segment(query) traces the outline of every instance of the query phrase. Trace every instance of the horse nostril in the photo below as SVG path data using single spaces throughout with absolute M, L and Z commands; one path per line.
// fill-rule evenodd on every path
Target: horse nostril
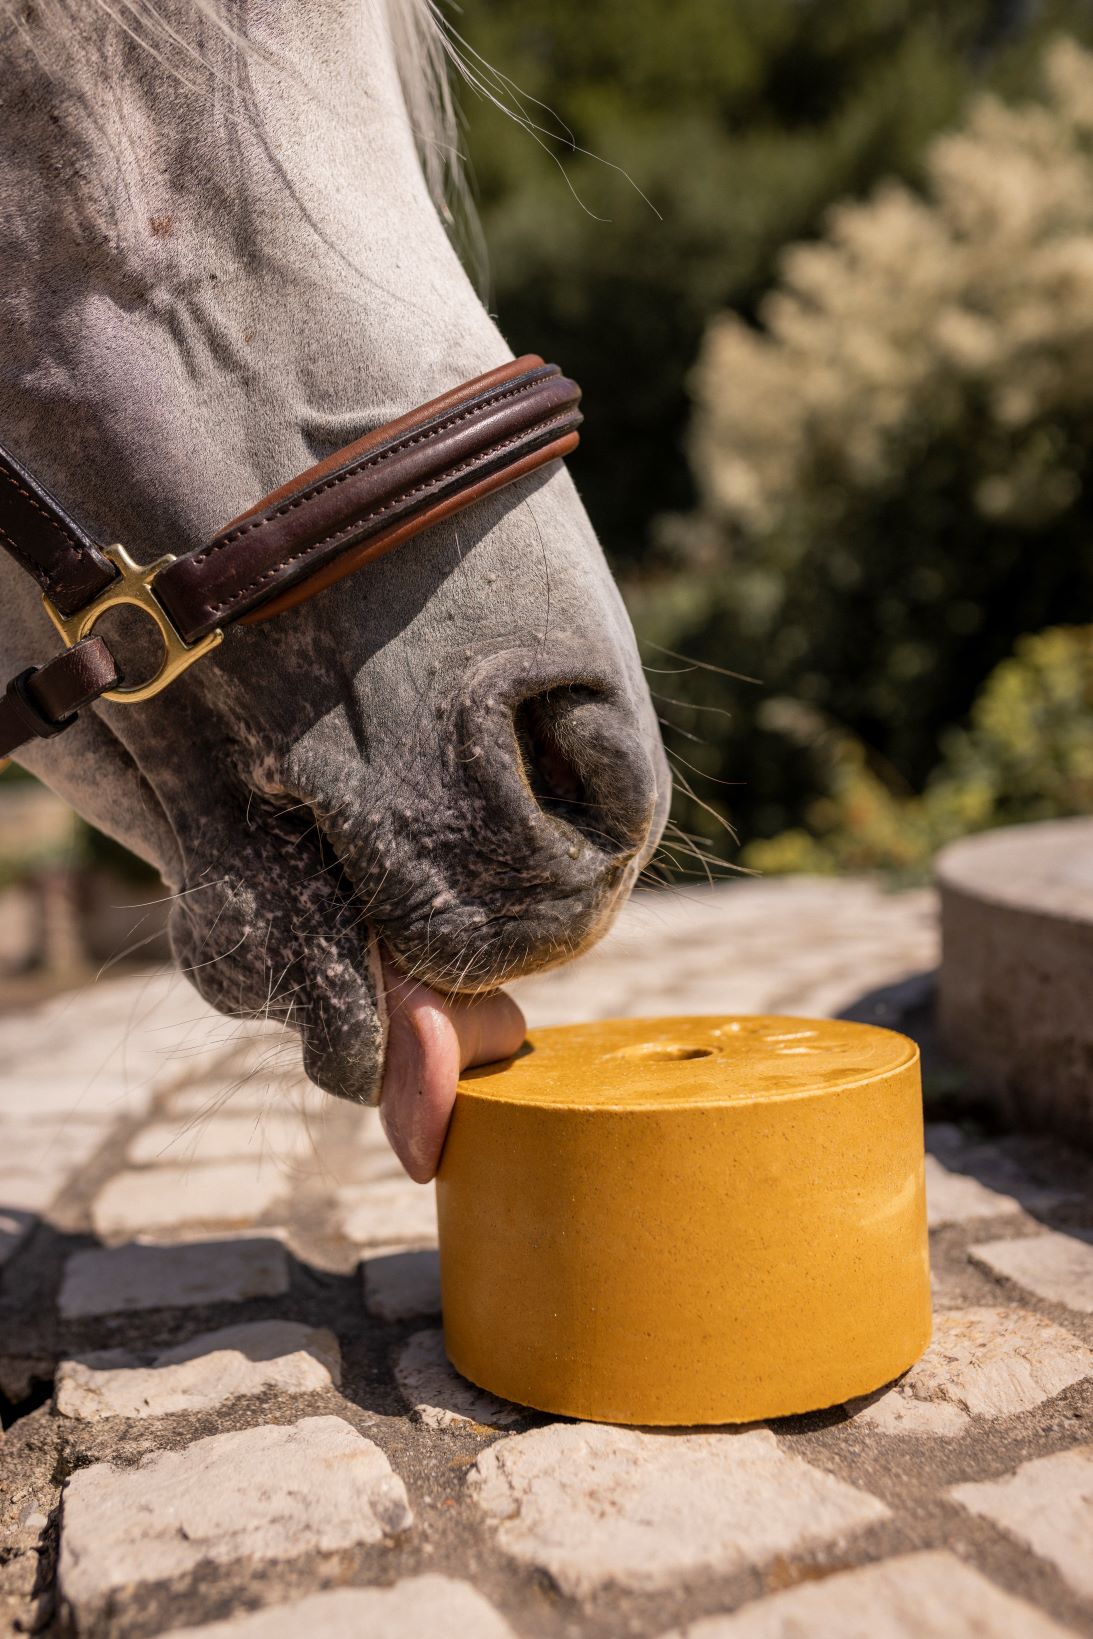
M 557 685 L 520 701 L 514 709 L 514 730 L 526 780 L 538 807 L 600 850 L 612 854 L 629 853 L 644 842 L 650 820 L 647 761 L 625 716 L 601 690 L 585 685 Z
M 580 829 L 592 805 L 589 790 L 566 742 L 566 727 L 577 696 L 592 700 L 594 691 L 563 686 L 519 702 L 514 713 L 514 728 L 528 784 L 540 807 L 546 812 Z

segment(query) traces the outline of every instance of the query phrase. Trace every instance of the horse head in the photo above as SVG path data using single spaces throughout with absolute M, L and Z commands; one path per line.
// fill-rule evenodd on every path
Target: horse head
M 408 1102 L 431 1086 L 432 1120 L 393 1119 L 397 1146 L 415 1175 L 428 1176 L 439 1148 L 459 1058 L 512 1049 L 520 1035 L 516 1010 L 477 1012 L 466 1000 L 581 951 L 604 931 L 660 838 L 671 784 L 628 620 L 570 476 L 554 462 L 264 625 L 240 629 L 162 694 L 137 706 L 102 701 L 62 737 L 28 747 L 19 757 L 90 820 L 154 863 L 174 892 L 169 931 L 180 968 L 225 1013 L 283 1018 L 300 1031 L 307 1074 L 330 1093 L 375 1103 L 387 1065 Z M 421 164 L 422 123 L 444 130 L 422 85 L 438 40 L 425 0 L 331 0 L 319 7 L 254 0 L 237 28 L 190 0 L 146 0 L 143 41 L 95 5 L 3 25 L 0 293 L 9 345 L 0 390 L 0 424 L 5 440 L 101 542 L 121 540 L 141 562 L 192 547 L 264 494 L 348 441 L 511 356 L 454 253 Z M 10 669 L 38 662 L 56 643 L 30 582 L 8 568 L 0 635 Z M 147 663 L 148 631 L 118 615 L 117 641 L 134 670 Z

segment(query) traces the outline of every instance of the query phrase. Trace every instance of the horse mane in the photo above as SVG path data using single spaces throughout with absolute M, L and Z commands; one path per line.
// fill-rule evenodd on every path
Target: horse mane
M 435 0 L 387 0 L 397 69 L 427 185 L 438 210 L 447 221 L 454 205 L 468 209 L 468 191 L 465 166 L 459 140 L 459 118 L 452 87 L 451 65 L 459 63 Z
M 459 118 L 452 86 L 452 71 L 464 76 L 463 58 L 449 34 L 436 0 L 378 0 L 387 8 L 396 66 L 423 173 L 432 199 L 447 227 L 465 235 L 474 218 L 459 135 Z M 196 46 L 169 21 L 160 0 L 89 0 L 117 27 L 179 77 L 187 80 L 194 72 L 215 73 Z M 47 60 L 50 37 L 68 33 L 71 26 L 66 0 L 38 0 L 31 23 L 22 0 L 0 0 L 0 15 L 40 58 Z M 212 26 L 243 54 L 261 55 L 261 50 L 238 31 L 231 19 L 231 0 L 189 0 L 196 19 Z

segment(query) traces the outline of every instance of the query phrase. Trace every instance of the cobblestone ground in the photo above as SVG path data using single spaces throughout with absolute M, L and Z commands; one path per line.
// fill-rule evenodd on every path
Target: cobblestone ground
M 0 1449 L 0 1626 L 126 1639 L 162 1635 L 495 1639 L 633 1635 L 657 1639 L 1035 1638 L 1093 1631 L 1093 1218 L 1087 1165 L 1041 1141 L 979 1138 L 951 1123 L 929 1126 L 929 1178 L 937 1308 L 936 1342 L 900 1384 L 860 1404 L 744 1430 L 648 1433 L 536 1416 L 470 1388 L 447 1368 L 440 1345 L 432 1195 L 396 1172 L 372 1116 L 325 1101 L 299 1081 L 289 1046 L 271 1033 L 241 1036 L 168 976 L 103 984 L 0 1022 L 0 1256 L 5 1261 L 0 1376 L 9 1426 Z M 534 1023 L 632 1013 L 770 1010 L 851 1014 L 899 1024 L 923 1002 L 937 938 L 930 895 L 887 896 L 867 884 L 805 882 L 737 885 L 635 903 L 611 940 L 579 965 L 522 987 Z

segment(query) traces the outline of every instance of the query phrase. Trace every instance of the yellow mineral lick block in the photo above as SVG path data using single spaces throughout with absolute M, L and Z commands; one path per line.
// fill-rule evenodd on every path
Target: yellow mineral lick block
M 451 1362 L 469 1380 L 514 1402 L 580 1418 L 649 1425 L 734 1423 L 817 1410 L 875 1390 L 910 1367 L 929 1342 L 931 1322 L 918 1050 L 903 1035 L 854 1023 L 781 1017 L 686 1017 L 608 1022 L 537 1031 L 514 1058 L 463 1076 L 437 1182 L 445 1342 Z

